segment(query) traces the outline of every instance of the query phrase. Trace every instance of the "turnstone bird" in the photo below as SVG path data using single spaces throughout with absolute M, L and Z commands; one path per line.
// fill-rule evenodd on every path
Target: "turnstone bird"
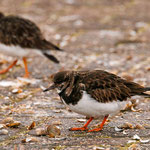
M 61 49 L 48 41 L 44 38 L 42 34 L 40 29 L 36 26 L 36 24 L 31 21 L 27 19 L 22 18 L 17 16 L 10 15 L 8 16 L 4 16 L 4 15 L 1 11 L 0 13 L 0 52 L 11 56 L 20 57 L 22 58 L 24 63 L 25 69 L 25 77 L 29 77 L 29 73 L 28 71 L 26 57 L 30 56 L 31 54 L 31 52 L 36 52 L 45 56 L 49 59 L 56 63 L 59 63 L 58 59 L 49 53 L 50 50 L 55 50 L 62 51 Z M 17 63 L 17 58 L 7 69 L 0 71 L 0 74 L 5 73 Z
M 75 112 L 86 116 L 90 118 L 84 126 L 79 128 L 72 128 L 69 130 L 87 130 L 87 127 L 90 122 L 95 118 L 104 118 L 102 122 L 99 127 L 92 130 L 89 130 L 89 132 L 94 131 L 101 131 L 106 120 L 110 114 L 114 114 L 118 112 L 122 109 L 124 108 L 127 103 L 127 99 L 135 95 L 145 96 L 146 97 L 150 97 L 150 95 L 145 93 L 146 91 L 150 91 L 150 87 L 144 87 L 136 83 L 128 81 L 114 74 L 101 70 L 95 70 L 91 71 L 62 71 L 54 74 L 52 77 L 54 84 L 53 84 L 43 92 L 57 88 L 58 89 L 58 93 L 60 97 L 64 104 L 70 108 L 71 110 Z

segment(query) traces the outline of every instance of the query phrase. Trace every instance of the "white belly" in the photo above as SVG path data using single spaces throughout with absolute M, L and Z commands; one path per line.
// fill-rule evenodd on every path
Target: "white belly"
M 41 54 L 41 52 L 39 50 L 33 49 L 22 48 L 19 46 L 10 45 L 8 46 L 4 44 L 0 43 L 0 53 L 2 53 L 6 55 L 18 57 L 23 57 L 30 56 L 32 52 L 33 53 L 37 53 Z
M 75 112 L 86 116 L 89 117 L 99 118 L 105 116 L 105 115 L 114 114 L 125 108 L 125 107 L 127 103 L 127 101 L 122 101 L 124 102 L 117 101 L 106 103 L 102 103 L 98 102 L 92 98 L 91 98 L 89 94 L 88 94 L 84 91 L 82 99 L 75 105 L 70 104 L 68 105 L 63 101 L 71 110 Z

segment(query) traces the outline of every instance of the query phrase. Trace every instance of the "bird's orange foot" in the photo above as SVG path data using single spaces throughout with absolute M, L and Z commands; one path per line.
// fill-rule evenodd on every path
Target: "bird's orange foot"
M 96 128 L 88 131 L 89 132 L 94 132 L 92 131 L 97 132 L 102 130 L 102 128 Z
M 1 69 L 0 74 L 3 74 L 9 71 L 6 69 L 3 70 L 2 71 Z
M 79 128 L 71 128 L 68 130 L 73 131 L 84 131 L 88 129 L 87 127 L 81 127 Z
M 0 73 L 1 74 L 7 73 L 15 64 L 16 66 L 17 60 L 15 60 L 12 64 L 11 63 L 9 67 L 8 65 L 8 68 L 1 70 Z
M 25 73 L 24 78 L 29 78 L 30 75 L 29 72 L 27 73 Z

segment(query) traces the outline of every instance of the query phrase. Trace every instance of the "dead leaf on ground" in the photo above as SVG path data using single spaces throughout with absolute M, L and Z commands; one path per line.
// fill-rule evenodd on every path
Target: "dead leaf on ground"
M 5 118 L 3 121 L 2 119 L 2 123 L 6 125 L 6 127 L 8 127 L 17 128 L 21 123 L 18 121 L 13 120 L 13 118 L 12 117 L 9 117 Z
M 16 122 L 8 124 L 6 124 L 7 127 L 16 128 L 21 124 L 19 121 L 16 121 Z
M 28 128 L 28 130 L 32 130 L 36 125 L 37 124 L 33 121 L 30 126 L 28 126 L 27 130 Z

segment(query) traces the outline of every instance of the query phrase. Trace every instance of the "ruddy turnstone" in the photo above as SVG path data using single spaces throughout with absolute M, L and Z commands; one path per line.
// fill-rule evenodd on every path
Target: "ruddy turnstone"
M 71 110 L 75 112 L 86 116 L 90 118 L 84 126 L 79 128 L 72 128 L 69 130 L 87 130 L 87 127 L 90 122 L 95 118 L 104 118 L 104 119 L 98 128 L 93 129 L 88 132 L 95 131 L 101 131 L 106 120 L 110 114 L 114 114 L 118 112 L 122 109 L 124 108 L 127 103 L 127 99 L 135 95 L 145 96 L 146 97 L 150 97 L 150 95 L 145 93 L 146 91 L 150 91 L 150 87 L 144 87 L 136 83 L 128 81 L 114 74 L 101 70 L 94 70 L 92 71 L 65 71 L 59 72 L 53 75 L 52 77 L 54 84 L 53 84 L 48 88 L 45 91 L 51 90 L 56 88 L 58 89 L 58 93 L 60 97 L 64 104 L 70 108 Z
M 61 49 L 48 41 L 44 38 L 42 34 L 40 29 L 36 26 L 36 24 L 31 21 L 27 19 L 26 19 L 16 16 L 11 15 L 7 16 L 3 16 L 5 15 L 1 12 L 0 13 L 0 52 L 10 56 L 21 57 L 23 60 L 25 68 L 25 77 L 29 77 L 29 74 L 27 66 L 27 62 L 26 57 L 30 56 L 31 54 L 31 52 L 36 52 L 45 56 L 49 59 L 56 63 L 60 63 L 59 62 L 56 57 L 52 56 L 54 55 L 49 54 L 50 50 L 55 50 L 62 51 Z M 8 68 L 0 71 L 0 74 L 5 73 L 17 63 L 17 58 Z

